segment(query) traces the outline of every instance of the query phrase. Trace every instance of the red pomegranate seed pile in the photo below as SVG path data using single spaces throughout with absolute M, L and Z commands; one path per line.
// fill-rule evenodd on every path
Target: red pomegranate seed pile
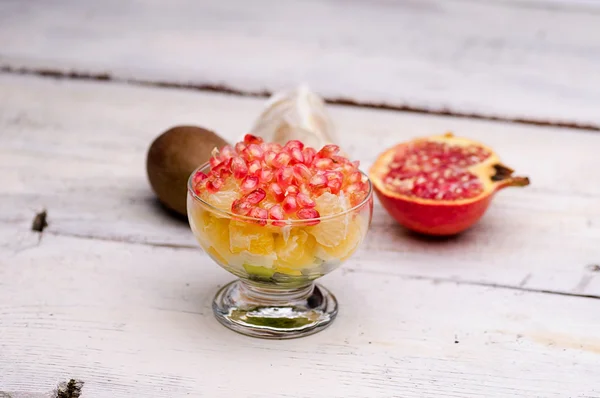
M 297 140 L 288 141 L 284 146 L 274 143 L 263 142 L 262 138 L 247 134 L 242 142 L 238 142 L 235 146 L 224 146 L 220 151 L 215 150 L 210 160 L 210 173 L 197 172 L 192 179 L 195 193 L 200 196 L 204 192 L 215 193 L 225 187 L 232 178 L 242 197 L 233 201 L 231 208 L 233 213 L 262 220 L 260 224 L 265 225 L 269 219 L 275 225 L 284 225 L 283 219 L 314 219 L 321 216 L 315 208 L 316 203 L 314 199 L 327 192 L 336 195 L 344 194 L 350 201 L 350 205 L 355 206 L 367 196 L 368 186 L 366 179 L 358 169 L 359 163 L 339 155 L 340 148 L 336 145 L 326 145 L 318 151 Z M 312 220 L 313 225 L 319 220 Z
M 452 146 L 442 142 L 428 141 L 421 141 L 405 147 L 402 151 L 398 152 L 389 166 L 389 171 L 384 180 L 388 189 L 401 194 L 424 199 L 445 200 L 457 200 L 475 197 L 483 192 L 483 186 L 478 177 L 468 171 L 469 167 L 482 162 L 492 155 L 490 151 L 480 146 L 475 145 L 465 146 Z

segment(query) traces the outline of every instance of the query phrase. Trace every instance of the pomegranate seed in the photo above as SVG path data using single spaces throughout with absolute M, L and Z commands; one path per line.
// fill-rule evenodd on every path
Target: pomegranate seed
M 350 161 L 346 158 L 342 156 L 339 156 L 335 155 L 337 156 L 332 156 L 331 158 L 334 162 L 334 163 L 342 165 L 346 164 L 350 164 Z
M 244 198 L 247 202 L 253 205 L 257 205 L 258 204 L 266 197 L 266 193 L 262 188 L 258 188 L 247 195 Z
M 304 161 L 304 157 L 301 150 L 297 148 L 292 148 L 290 152 L 290 154 L 292 158 L 293 161 L 297 163 L 303 163 Z
M 241 188 L 242 192 L 247 193 L 252 191 L 257 187 L 259 182 L 258 177 L 250 175 L 247 175 L 242 181 L 240 185 L 240 190 Z
M 285 197 L 285 194 L 282 188 L 276 183 L 271 183 L 268 189 L 270 194 L 279 202 L 283 201 Z
M 333 179 L 329 181 L 328 180 L 327 186 L 332 194 L 337 195 L 339 192 L 342 186 L 342 182 L 341 180 Z
M 294 148 L 296 148 L 302 151 L 304 147 L 304 145 L 301 141 L 297 140 L 289 140 L 284 146 L 284 150 L 291 150 Z
M 358 169 L 360 165 L 360 161 L 358 160 L 354 160 L 356 161 L 351 162 L 353 166 L 357 169 Z
M 311 187 L 315 188 L 319 188 L 324 187 L 327 185 L 327 180 L 325 176 L 320 174 L 316 174 L 318 175 L 315 175 L 311 178 L 309 183 Z
M 362 180 L 362 175 L 360 172 L 357 171 L 353 172 L 348 176 L 347 181 L 350 185 L 351 184 L 363 181 Z
M 263 149 L 258 145 L 256 144 L 251 144 L 246 148 L 245 152 L 247 152 L 247 155 L 250 160 L 259 159 L 257 160 L 262 160 L 264 153 Z
M 249 216 L 255 218 L 255 222 L 263 226 L 267 224 L 268 212 L 267 210 L 259 207 L 255 207 L 250 211 Z
M 304 163 L 307 165 L 311 165 L 315 157 L 316 153 L 316 150 L 315 152 L 314 148 L 309 147 L 305 147 L 303 150 Z
M 278 154 L 270 150 L 269 150 L 267 151 L 266 151 L 263 158 L 265 165 L 269 166 L 270 168 L 273 164 L 273 161 L 277 155 Z
M 259 174 L 261 169 L 262 169 L 262 166 L 259 160 L 252 160 L 248 165 L 248 174 L 253 175 L 257 175 Z
M 284 168 L 277 170 L 276 174 L 277 182 L 281 187 L 285 187 L 289 186 L 292 182 L 294 177 L 294 172 L 292 167 L 284 167 Z
M 231 166 L 233 159 L 234 158 L 229 158 L 229 159 L 223 162 L 219 165 L 217 167 L 218 169 L 218 173 L 221 178 L 225 179 L 231 175 L 232 174 L 231 170 Z
M 209 161 L 211 168 L 211 169 L 215 167 L 221 163 L 223 161 L 219 158 L 221 157 L 212 156 Z
M 293 165 L 294 176 L 297 182 L 309 181 L 312 176 L 312 174 L 310 170 L 305 164 L 300 163 Z
M 353 183 L 346 188 L 346 192 L 350 194 L 359 192 L 363 190 L 363 188 L 361 183 Z
M 347 174 L 351 173 L 357 170 L 356 169 L 351 163 L 347 163 L 342 166 L 342 172 L 343 172 Z
M 284 226 L 286 222 L 283 222 L 279 221 L 284 219 L 284 214 L 281 205 L 277 204 L 273 205 L 268 211 L 269 219 L 273 220 L 275 220 L 271 223 L 276 226 Z
M 253 206 L 248 202 L 244 200 L 240 199 L 237 199 L 232 202 L 232 206 L 231 208 L 232 212 L 241 215 L 245 216 L 249 214 L 249 213 L 253 208 Z
M 284 167 L 288 165 L 292 158 L 291 157 L 287 152 L 279 152 L 273 160 L 272 163 L 273 167 L 278 168 Z
M 220 154 L 222 159 L 225 160 L 226 160 L 235 156 L 236 156 L 236 152 L 234 148 L 229 145 L 226 145 L 221 149 Z
M 218 192 L 220 188 L 224 185 L 224 181 L 220 178 L 219 179 L 218 177 L 208 181 L 206 185 L 206 188 L 209 192 L 214 193 Z
M 265 184 L 271 182 L 274 177 L 274 174 L 272 170 L 267 168 L 265 168 L 261 170 L 259 174 L 259 179 L 261 183 Z
M 307 184 L 300 184 L 299 187 L 300 192 L 306 195 L 310 196 L 310 190 Z
M 329 158 L 337 154 L 340 150 L 339 146 L 331 144 L 328 144 L 323 147 L 317 152 L 317 156 L 322 157 L 329 157 Z
M 242 142 L 238 142 L 237 144 L 236 142 L 235 148 L 236 152 L 240 155 L 242 154 L 247 147 L 247 145 Z
M 306 220 L 310 220 L 312 221 L 306 223 L 306 225 L 315 225 L 319 223 L 321 221 L 317 219 L 321 216 L 320 215 L 319 212 L 314 209 L 306 208 L 298 211 L 296 214 L 299 219 Z
M 196 185 L 207 178 L 209 177 L 204 173 L 199 171 L 194 176 L 192 181 L 192 185 Z
M 287 195 L 295 195 L 299 193 L 299 189 L 298 187 L 294 185 L 291 185 L 287 187 L 286 190 Z
M 337 171 L 328 171 L 326 172 L 325 173 L 325 177 L 326 177 L 328 181 L 336 180 L 343 181 L 344 176 L 343 175 L 341 172 Z
M 233 176 L 237 179 L 241 179 L 245 177 L 248 173 L 248 167 L 245 161 L 245 160 L 240 157 L 237 156 L 232 158 L 231 165 L 231 170 L 233 174 Z
M 314 200 L 310 198 L 310 196 L 302 192 L 299 192 L 296 197 L 298 205 L 302 208 L 311 208 L 315 207 L 316 204 Z
M 313 166 L 321 170 L 329 170 L 333 168 L 334 164 L 332 160 L 328 158 L 315 158 L 313 161 Z
M 251 134 L 246 134 L 243 141 L 245 145 L 256 144 L 260 145 L 263 141 L 264 140 L 260 137 L 255 136 Z
M 289 214 L 294 213 L 297 209 L 297 204 L 296 197 L 292 195 L 287 195 L 284 199 L 282 203 L 282 208 L 285 213 Z

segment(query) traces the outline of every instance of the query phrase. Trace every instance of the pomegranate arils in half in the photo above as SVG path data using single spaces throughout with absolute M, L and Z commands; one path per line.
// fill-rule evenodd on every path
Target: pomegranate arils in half
M 266 197 L 266 193 L 262 188 L 258 188 L 245 196 L 243 199 L 244 200 L 253 205 L 257 205 L 258 204 Z
M 491 155 L 488 150 L 476 145 L 461 146 L 448 144 L 443 142 L 423 141 L 407 146 L 406 150 L 396 154 L 389 165 L 390 169 L 384 179 L 386 186 L 392 191 L 405 195 L 424 199 L 445 200 L 455 200 L 473 198 L 481 194 L 484 188 L 478 177 L 468 171 L 468 167 L 481 163 Z
M 300 209 L 296 214 L 298 218 L 298 219 L 305 220 L 311 220 L 310 222 L 306 222 L 306 225 L 315 225 L 319 223 L 321 221 L 317 219 L 321 216 L 317 210 L 310 208 Z

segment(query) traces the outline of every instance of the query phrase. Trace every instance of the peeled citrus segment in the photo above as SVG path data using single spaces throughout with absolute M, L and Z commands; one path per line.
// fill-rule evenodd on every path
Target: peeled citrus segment
M 315 259 L 314 253 L 316 242 L 314 237 L 301 229 L 295 229 L 290 232 L 287 241 L 283 235 L 277 235 L 275 242 L 275 251 L 277 255 L 277 262 L 276 266 L 285 269 L 287 268 L 297 270 L 308 267 L 314 263 Z
M 335 260 L 344 261 L 350 257 L 356 250 L 359 246 L 366 231 L 367 227 L 362 216 L 356 215 L 352 221 L 348 225 L 347 234 L 336 246 L 317 246 L 315 254 L 320 258 L 326 261 L 330 261 Z
M 229 219 L 216 217 L 210 212 L 201 210 L 193 213 L 194 225 L 198 233 L 197 235 L 203 247 L 208 248 L 205 250 L 211 254 L 211 249 L 213 256 L 226 265 L 231 256 L 229 238 Z
M 236 254 L 246 252 L 249 254 L 259 256 L 275 257 L 273 232 L 256 224 L 236 221 L 232 221 L 229 226 L 229 241 L 231 251 Z
M 349 214 L 334 216 L 331 219 L 323 220 L 317 225 L 307 228 L 308 232 L 315 237 L 316 240 L 320 245 L 328 247 L 335 247 L 341 244 L 348 232 Z M 347 198 L 343 195 L 337 196 L 327 192 L 315 199 L 316 204 L 315 208 L 320 213 L 321 217 L 325 216 L 338 214 L 344 212 L 348 209 L 349 205 Z
M 202 193 L 202 199 L 213 206 L 221 210 L 229 212 L 231 209 L 233 202 L 241 196 L 237 187 L 234 181 L 230 179 L 221 189 L 213 193 L 206 191 Z

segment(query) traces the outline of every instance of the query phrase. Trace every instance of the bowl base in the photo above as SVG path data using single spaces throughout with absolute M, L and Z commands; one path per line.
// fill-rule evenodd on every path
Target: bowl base
M 338 306 L 337 301 L 333 294 L 320 285 L 313 283 L 299 288 L 289 289 L 274 289 L 242 280 L 236 280 L 222 287 L 217 293 L 213 302 L 213 310 L 217 320 L 227 328 L 248 336 L 270 339 L 290 339 L 310 335 L 322 330 L 331 324 L 337 315 Z

